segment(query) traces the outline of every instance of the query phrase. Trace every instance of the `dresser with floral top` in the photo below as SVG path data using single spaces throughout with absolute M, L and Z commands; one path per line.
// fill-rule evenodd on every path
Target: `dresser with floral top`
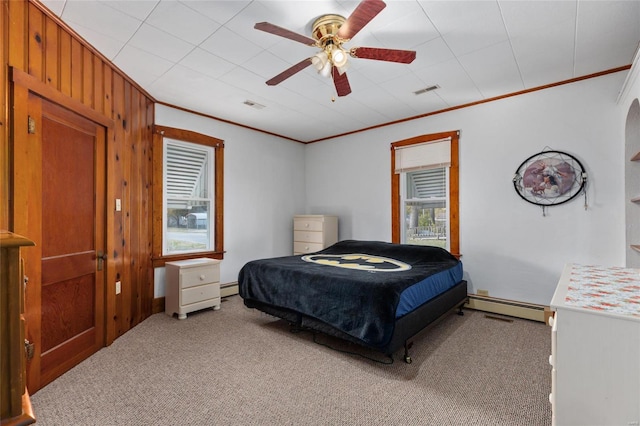
M 549 359 L 551 365 L 552 387 L 549 399 L 552 405 L 552 423 L 559 426 L 570 425 L 640 425 L 640 270 L 614 267 L 574 264 L 566 264 L 550 305 L 555 315 L 549 320 L 552 327 L 552 354 Z

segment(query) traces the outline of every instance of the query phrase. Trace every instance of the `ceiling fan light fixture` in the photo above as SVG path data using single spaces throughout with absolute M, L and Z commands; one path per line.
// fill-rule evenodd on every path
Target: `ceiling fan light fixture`
M 340 75 L 344 74 L 348 69 L 350 64 L 351 63 L 347 62 L 342 66 L 336 66 L 337 69 Z
M 345 51 L 340 47 L 338 47 L 334 45 L 331 50 L 331 56 L 333 64 L 338 68 L 343 67 L 347 64 L 348 58 L 348 57 Z
M 311 57 L 311 62 L 318 72 L 320 72 L 328 61 L 328 56 L 326 52 L 322 51 L 318 53 Z
M 332 64 L 330 61 L 326 61 L 321 69 L 318 71 L 320 75 L 326 78 L 330 77 L 331 73 Z

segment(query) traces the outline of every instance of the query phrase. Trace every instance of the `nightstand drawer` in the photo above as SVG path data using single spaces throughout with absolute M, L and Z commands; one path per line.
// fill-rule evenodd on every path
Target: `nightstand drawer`
M 181 305 L 186 305 L 197 302 L 220 297 L 220 288 L 218 283 L 210 284 L 194 287 L 183 289 L 181 293 Z
M 182 288 L 186 288 L 210 283 L 219 282 L 219 268 L 204 267 L 200 268 L 192 268 L 180 271 Z
M 294 231 L 294 242 L 301 242 L 322 243 L 323 241 L 323 236 L 322 232 L 306 231 Z

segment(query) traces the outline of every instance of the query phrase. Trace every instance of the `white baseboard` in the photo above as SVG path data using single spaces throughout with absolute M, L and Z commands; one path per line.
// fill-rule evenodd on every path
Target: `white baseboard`
M 479 296 L 475 294 L 469 294 L 469 300 L 464 307 L 481 311 L 543 322 L 545 322 L 545 306 L 495 298 L 486 296 Z

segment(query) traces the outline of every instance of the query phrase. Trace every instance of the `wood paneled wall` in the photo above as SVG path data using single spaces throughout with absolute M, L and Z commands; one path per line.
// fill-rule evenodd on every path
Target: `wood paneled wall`
M 1 169 L 0 198 L 0 227 L 29 237 L 29 223 L 20 222 L 23 229 L 15 229 L 15 210 L 12 201 L 14 187 L 11 154 L 11 68 L 23 71 L 38 81 L 54 89 L 63 97 L 72 99 L 113 121 L 114 125 L 107 147 L 107 248 L 106 341 L 107 345 L 151 314 L 153 298 L 153 270 L 151 265 L 152 219 L 152 128 L 154 116 L 154 100 L 145 92 L 37 2 L 28 0 L 3 0 L 0 12 L 0 27 L 2 32 L 0 52 L 3 62 L 0 91 L 2 110 L 0 118 L 0 165 Z M 115 295 L 115 281 L 122 281 L 122 294 Z M 115 211 L 115 199 L 122 199 L 122 211 Z M 27 314 L 30 308 L 27 293 Z

